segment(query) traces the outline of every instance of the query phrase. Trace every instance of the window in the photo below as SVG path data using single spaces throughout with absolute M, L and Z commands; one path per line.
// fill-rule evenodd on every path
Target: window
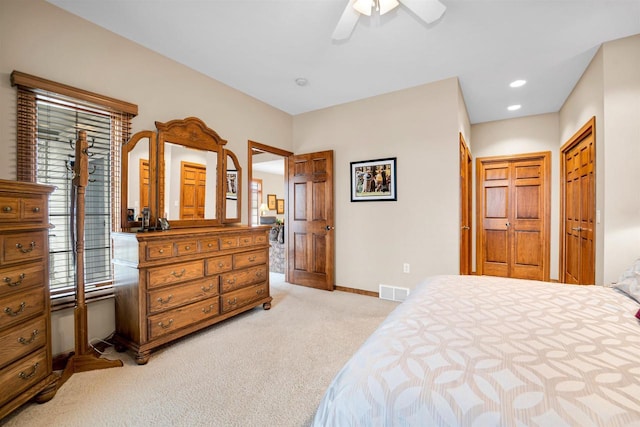
M 250 196 L 251 198 L 251 202 L 250 223 L 253 225 L 259 225 L 259 209 L 262 202 L 262 179 L 253 179 L 251 183 L 251 192 Z
M 89 184 L 86 189 L 85 230 L 85 289 L 87 301 L 112 295 L 111 239 L 110 232 L 120 228 L 120 148 L 130 135 L 130 120 L 137 112 L 137 107 L 124 103 L 125 111 L 121 108 L 114 108 L 114 100 L 20 73 L 14 71 L 11 82 L 18 87 L 18 148 L 17 152 L 18 164 L 17 170 L 18 180 L 49 184 L 57 187 L 49 198 L 49 222 L 55 226 L 49 233 L 49 259 L 52 305 L 58 308 L 73 304 L 75 289 L 75 259 L 72 220 L 74 146 L 78 130 L 86 130 L 89 144 Z

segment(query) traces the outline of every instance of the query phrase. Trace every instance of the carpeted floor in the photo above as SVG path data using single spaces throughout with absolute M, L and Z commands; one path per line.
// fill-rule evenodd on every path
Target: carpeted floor
M 397 303 L 366 296 L 340 292 L 327 292 L 283 283 L 283 275 L 271 274 L 272 309 L 267 312 L 260 307 L 216 325 L 153 353 L 147 365 L 138 366 L 129 355 L 116 353 L 110 347 L 107 358 L 122 358 L 125 367 L 75 374 L 65 383 L 51 401 L 45 404 L 27 404 L 0 422 L 4 426 L 243 426 L 305 426 L 310 423 L 322 396 L 334 375 L 388 314 L 396 307 Z

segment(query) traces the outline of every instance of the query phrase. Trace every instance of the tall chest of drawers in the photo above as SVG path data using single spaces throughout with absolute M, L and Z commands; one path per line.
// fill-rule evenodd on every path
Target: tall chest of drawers
M 180 229 L 142 233 L 114 233 L 112 237 L 114 252 L 114 275 L 116 315 L 116 333 L 114 337 L 116 348 L 121 351 L 128 348 L 134 352 L 137 364 L 144 364 L 148 362 L 151 352 L 158 347 L 262 304 L 264 309 L 270 308 L 268 227 L 233 227 Z
M 48 197 L 55 187 L 12 181 L 0 180 L 0 382 L 2 391 L 0 395 L 0 419 L 31 399 L 41 403 L 50 400 L 56 393 L 57 376 L 52 373 L 48 253 Z

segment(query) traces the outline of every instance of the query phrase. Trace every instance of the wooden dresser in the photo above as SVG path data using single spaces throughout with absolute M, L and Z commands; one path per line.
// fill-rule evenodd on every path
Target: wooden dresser
M 175 229 L 142 233 L 113 233 L 115 302 L 116 308 L 116 332 L 114 339 L 116 349 L 122 351 L 127 348 L 134 352 L 138 364 L 146 364 L 153 349 L 262 304 L 264 309 L 270 309 L 271 303 L 269 284 L 269 263 L 268 227 L 226 226 L 228 227 Z
M 48 254 L 48 197 L 55 187 L 12 181 L 0 180 L 0 375 L 0 419 L 33 398 L 40 403 L 48 401 L 55 395 L 57 378 L 52 372 Z

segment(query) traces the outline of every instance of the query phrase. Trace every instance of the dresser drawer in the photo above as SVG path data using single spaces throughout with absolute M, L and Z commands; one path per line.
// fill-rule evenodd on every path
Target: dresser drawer
M 207 298 L 218 295 L 219 283 L 219 275 L 209 278 L 163 288 L 148 293 L 148 309 L 149 313 L 155 313 Z
M 238 241 L 238 245 L 239 247 L 243 247 L 250 246 L 254 244 L 254 240 L 253 235 L 249 234 L 245 234 L 247 235 L 243 235 L 239 236 Z
M 44 288 L 40 287 L 32 290 L 7 296 L 0 299 L 0 328 L 12 325 L 23 321 L 30 316 L 43 312 L 45 307 L 45 293 Z
M 154 260 L 168 258 L 173 256 L 173 242 L 162 242 L 160 243 L 151 243 L 147 244 L 146 251 L 146 260 Z
M 199 242 L 200 252 L 204 253 L 218 251 L 219 249 L 219 239 L 217 238 L 203 238 L 205 239 L 200 239 Z
M 209 275 L 217 274 L 225 272 L 232 270 L 233 265 L 232 260 L 232 255 L 227 255 L 229 256 L 224 256 L 207 259 L 205 262 L 206 264 L 206 274 Z
M 4 222 L 11 221 L 17 221 L 20 217 L 20 199 L 13 197 L 0 196 L 0 221 Z
M 219 240 L 221 250 L 228 249 L 237 248 L 238 246 L 238 236 L 227 236 L 220 238 L 220 242 Z
M 199 260 L 195 261 L 182 263 L 177 263 L 169 266 L 153 268 L 148 269 L 148 287 L 153 288 L 200 278 L 204 276 L 203 262 Z
M 197 247 L 197 243 L 196 239 L 191 241 L 180 241 L 175 243 L 178 255 L 194 254 L 197 253 L 198 245 Z
M 10 362 L 26 355 L 41 347 L 45 346 L 47 337 L 45 317 L 41 317 L 21 324 L 7 331 L 3 332 L 0 338 L 0 366 L 3 366 Z
M 46 350 L 44 349 L 32 355 L 16 362 L 0 371 L 0 383 L 3 391 L 0 395 L 0 404 L 4 404 L 8 401 L 36 383 L 48 375 L 48 360 Z
M 42 263 L 32 263 L 17 267 L 2 269 L 0 269 L 0 297 L 6 294 L 6 293 L 24 289 L 45 283 L 44 266 Z
M 234 310 L 262 298 L 269 296 L 268 286 L 266 282 L 262 284 L 244 288 L 225 294 L 220 297 L 221 301 L 221 312 L 224 313 Z
M 25 221 L 41 222 L 45 220 L 47 214 L 46 205 L 46 200 L 42 198 L 23 198 L 22 201 L 22 219 L 27 220 Z
M 259 266 L 225 274 L 221 276 L 221 293 L 228 292 L 245 286 L 263 281 L 267 278 L 267 266 L 263 264 Z
M 43 257 L 44 253 L 46 234 L 45 230 L 40 232 L 22 233 L 18 234 L 6 235 L 2 237 L 3 244 L 2 263 L 12 263 L 39 259 Z
M 265 234 L 259 234 L 254 236 L 254 244 L 258 245 L 261 244 L 266 244 L 267 242 L 267 235 Z
M 262 264 L 266 263 L 268 259 L 268 251 L 264 249 L 248 252 L 233 255 L 233 269 L 241 268 L 253 265 Z
M 149 333 L 149 339 L 154 339 L 182 328 L 213 317 L 219 315 L 219 305 L 218 298 L 211 298 L 206 300 L 178 308 L 149 317 L 149 323 L 148 327 Z

